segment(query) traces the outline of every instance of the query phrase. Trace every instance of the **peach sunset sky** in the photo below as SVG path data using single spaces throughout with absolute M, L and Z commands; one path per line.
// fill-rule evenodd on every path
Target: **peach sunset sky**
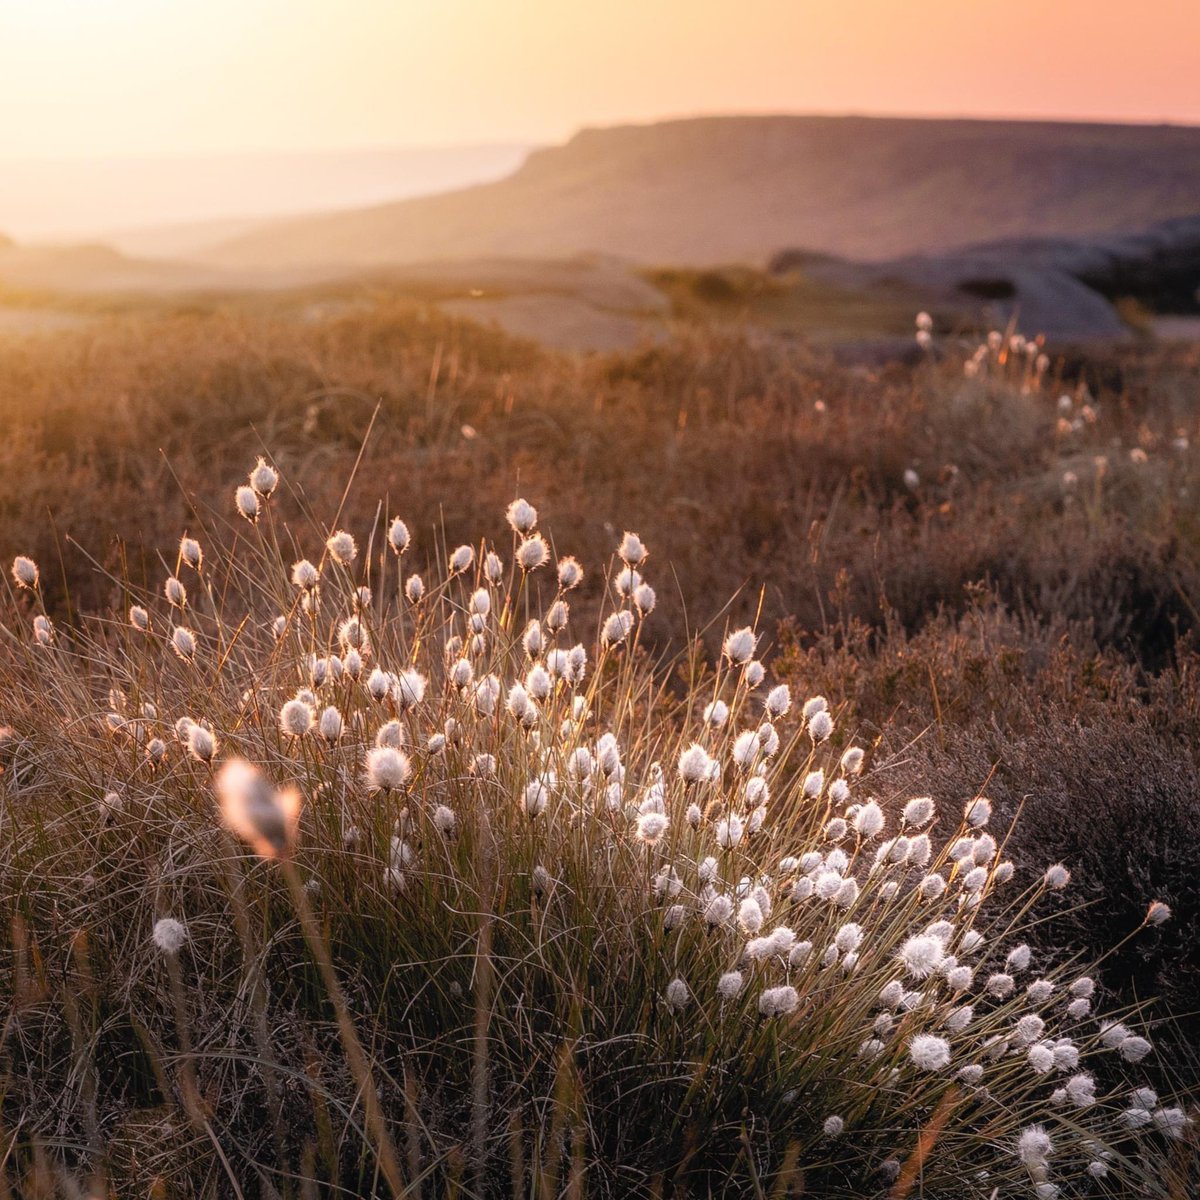
M 1194 0 L 1144 0 L 1136 6 L 1114 0 L 929 0 L 917 5 L 889 0 L 272 0 L 0 0 L 0 159 L 274 150 L 326 150 L 377 146 L 560 140 L 581 125 L 711 112 L 808 111 L 1051 117 L 1200 122 L 1200 5 Z

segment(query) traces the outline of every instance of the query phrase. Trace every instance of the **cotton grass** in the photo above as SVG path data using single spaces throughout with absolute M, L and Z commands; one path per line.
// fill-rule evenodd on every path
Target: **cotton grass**
M 1133 1015 L 1096 1020 L 1090 975 L 1036 958 L 1019 934 L 1071 881 L 1066 866 L 1036 864 L 1029 886 L 1004 871 L 984 798 L 947 798 L 950 837 L 936 836 L 934 800 L 873 798 L 867 757 L 826 697 L 801 698 L 773 679 L 758 629 L 733 627 L 692 693 L 646 652 L 646 619 L 659 605 L 647 543 L 626 531 L 594 573 L 607 605 L 591 629 L 578 625 L 566 597 L 586 579 L 575 558 L 553 557 L 534 505 L 520 498 L 496 519 L 498 537 L 447 549 L 395 517 L 373 530 L 335 530 L 312 515 L 282 531 L 279 471 L 261 461 L 234 495 L 235 559 L 215 527 L 178 544 L 196 601 L 174 574 L 107 628 L 37 626 L 14 608 L 7 621 L 12 680 L 0 718 L 38 745 L 36 778 L 0 776 L 8 811 L 23 813 L 5 863 L 8 926 L 36 939 L 45 988 L 12 1051 L 39 1065 L 11 1076 L 9 1093 L 48 1137 L 56 1109 L 74 1145 L 87 1147 L 87 1109 L 66 1104 L 79 1068 L 72 1031 L 78 929 L 96 946 L 94 987 L 124 1029 L 143 1028 L 170 1097 L 185 1062 L 210 1106 L 211 1137 L 231 1164 L 248 1144 L 278 1189 L 306 1163 L 351 1192 L 375 1178 L 457 1180 L 466 1144 L 477 1195 L 514 1193 L 585 1146 L 599 1194 L 634 1194 L 629 1179 L 685 1174 L 694 1193 L 751 1194 L 801 1168 L 813 1195 L 874 1196 L 921 1154 L 922 1138 L 955 1089 L 945 1134 L 921 1166 L 924 1196 L 1026 1195 L 1105 1177 L 1157 1195 L 1157 1148 L 1191 1134 L 1187 1107 L 1144 1094 L 1133 1104 L 1108 1083 L 1155 1053 Z M 116 1129 L 120 1090 L 140 1086 L 109 1061 L 98 1111 Z M 27 604 L 40 576 L 19 557 L 12 572 Z M 321 1138 L 338 1121 L 341 1159 Z M 21 915 L 14 906 L 32 879 L 41 880 Z

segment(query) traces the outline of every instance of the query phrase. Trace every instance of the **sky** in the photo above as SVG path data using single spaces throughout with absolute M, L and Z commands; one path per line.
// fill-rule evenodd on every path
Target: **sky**
M 714 112 L 844 112 L 1052 117 L 1200 123 L 1200 0 L 1003 0 L 924 0 L 919 4 L 886 0 L 0 0 L 0 160 L 48 159 L 560 141 L 580 126 Z

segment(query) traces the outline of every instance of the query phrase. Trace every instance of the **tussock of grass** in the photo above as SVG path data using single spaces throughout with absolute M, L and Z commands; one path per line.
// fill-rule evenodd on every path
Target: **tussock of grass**
M 419 1188 L 428 1195 L 817 1194 L 830 1197 L 1056 1195 L 1086 1183 L 1100 1194 L 1166 1196 L 1181 1176 L 1170 1149 L 1190 1135 L 1190 1117 L 1167 1095 L 1132 1094 L 1126 1066 L 1152 1053 L 1138 1010 L 1097 1018 L 1083 962 L 1020 950 L 1026 931 L 1070 904 L 1063 866 L 1017 874 L 1003 827 L 989 833 L 990 804 L 969 792 L 939 796 L 945 836 L 925 837 L 935 805 L 877 807 L 837 703 L 768 681 L 752 627 L 720 629 L 721 652 L 709 663 L 700 644 L 675 661 L 655 649 L 650 624 L 673 600 L 639 538 L 612 534 L 606 556 L 587 560 L 592 600 L 571 611 L 579 585 L 541 536 L 529 505 L 509 508 L 510 532 L 443 542 L 379 504 L 362 524 L 311 509 L 299 479 L 261 463 L 237 492 L 159 561 L 152 589 L 118 577 L 119 611 L 72 620 L 45 612 L 42 574 L 17 562 L 3 626 L 5 836 L 0 881 L 10 1013 L 4 1044 L 4 1120 L 16 1136 L 10 1170 L 32 1186 L 56 1163 L 75 1177 L 135 1190 L 303 1192 L 301 1178 L 361 1194 Z M 1151 936 L 1149 914 L 1131 936 Z

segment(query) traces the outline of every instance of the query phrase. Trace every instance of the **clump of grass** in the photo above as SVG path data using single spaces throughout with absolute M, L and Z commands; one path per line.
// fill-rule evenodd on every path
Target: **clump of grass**
M 553 549 L 532 504 L 513 501 L 503 537 L 433 545 L 417 570 L 418 536 L 384 511 L 358 529 L 278 513 L 291 483 L 261 459 L 221 513 L 191 527 L 152 592 L 125 587 L 128 614 L 57 623 L 41 607 L 41 572 L 19 558 L 3 630 L 5 839 L 0 871 L 10 1015 L 4 1046 L 4 1114 L 32 1171 L 46 1162 L 129 1186 L 121 1165 L 134 1160 L 162 1186 L 293 1189 L 298 1177 L 366 1192 L 492 1195 L 784 1194 L 1052 1197 L 1084 1183 L 1111 1194 L 1168 1195 L 1170 1147 L 1191 1137 L 1184 1106 L 1098 1069 L 1100 1063 L 1136 1064 L 1154 1052 L 1132 1013 L 1093 1013 L 1091 968 L 1076 960 L 1039 961 L 1023 938 L 1070 876 L 1060 863 L 1019 876 L 985 797 L 960 796 L 935 840 L 936 804 L 919 795 L 889 814 L 861 783 L 864 755 L 840 727 L 835 704 L 769 679 L 754 626 L 725 629 L 718 658 L 659 661 L 643 632 L 658 603 L 654 559 L 639 536 L 626 532 L 602 574 L 604 606 L 585 626 L 571 608 L 584 568 Z M 1152 908 L 1132 937 L 1170 915 Z M 157 1138 L 129 1153 L 121 1138 Z

